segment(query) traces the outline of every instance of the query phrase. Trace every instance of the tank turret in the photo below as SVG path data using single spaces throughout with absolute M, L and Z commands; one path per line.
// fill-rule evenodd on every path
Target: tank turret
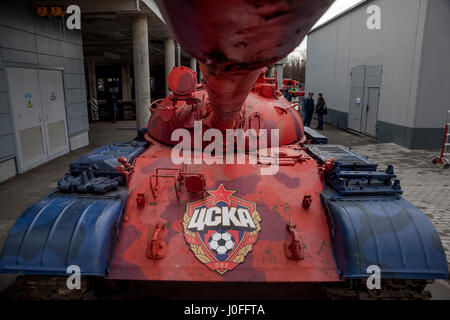
M 313 25 L 333 1 L 329 0 L 311 1 L 245 1 L 241 0 L 223 1 L 210 1 L 206 0 L 186 1 L 181 0 L 171 1 L 158 0 L 157 2 L 172 34 L 185 50 L 200 61 L 200 68 L 204 76 L 210 102 L 214 112 L 213 119 L 214 126 L 220 129 L 232 128 L 236 125 L 237 117 L 253 85 L 260 74 L 263 67 L 270 65 L 289 54 L 300 42 Z
M 178 1 L 173 2 L 159 1 L 158 3 L 165 20 L 175 38 L 185 50 L 200 61 L 200 67 L 203 77 L 203 85 L 193 90 L 191 73 L 184 67 L 175 69 L 169 79 L 171 89 L 176 82 L 192 89 L 188 94 L 175 90 L 173 95 L 154 105 L 152 111 L 153 115 L 148 127 L 150 135 L 159 141 L 169 144 L 177 144 L 171 138 L 172 132 L 179 128 L 193 129 L 195 121 L 202 121 L 203 129 L 216 128 L 222 131 L 229 129 L 280 129 L 280 145 L 305 141 L 302 121 L 299 115 L 287 100 L 285 100 L 273 81 L 262 76 L 265 67 L 283 58 L 297 46 L 314 23 L 332 1 L 328 0 L 316 1 L 279 1 L 275 3 L 270 2 L 234 0 L 230 2 L 205 1 L 201 0 L 192 2 Z M 258 82 L 257 88 L 253 87 Z

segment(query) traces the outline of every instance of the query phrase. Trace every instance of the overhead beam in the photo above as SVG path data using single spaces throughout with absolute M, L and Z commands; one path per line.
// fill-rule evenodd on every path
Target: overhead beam
M 161 13 L 158 6 L 156 4 L 154 0 L 142 0 L 142 1 L 147 7 L 153 11 L 153 12 L 161 21 L 165 23 L 165 22 Z
M 154 0 L 82 0 L 64 0 L 59 2 L 60 5 L 67 7 L 70 5 L 77 5 L 80 7 L 82 14 L 99 13 L 109 13 L 113 12 L 128 13 L 144 13 L 148 10 L 152 11 L 163 23 L 164 20 L 160 11 Z M 33 6 L 48 5 L 48 1 L 38 0 L 33 0 L 32 3 Z
M 76 5 L 80 7 L 82 14 L 87 13 L 94 13 L 117 12 L 135 12 L 135 13 L 140 11 L 140 1 L 138 0 L 79 0 L 64 0 L 62 1 L 58 1 L 58 4 L 67 7 L 71 5 Z M 32 6 L 44 5 L 48 5 L 49 1 L 32 1 Z

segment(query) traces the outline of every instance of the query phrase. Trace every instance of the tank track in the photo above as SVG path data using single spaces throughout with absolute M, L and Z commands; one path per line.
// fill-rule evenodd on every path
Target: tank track
M 81 279 L 81 290 L 71 290 L 67 289 L 66 282 L 67 278 L 60 277 L 30 276 L 19 276 L 13 284 L 0 293 L 0 299 L 15 300 L 78 300 L 82 299 L 87 295 L 89 286 L 88 279 Z
M 323 285 L 324 294 L 331 300 L 427 300 L 431 299 L 431 293 L 424 288 L 434 281 L 427 280 L 421 280 L 387 279 L 381 282 L 381 289 L 377 290 L 369 290 L 366 285 L 366 280 L 349 280 L 341 284 Z
M 17 277 L 15 282 L 0 293 L 0 300 L 119 300 L 127 300 L 140 297 L 134 293 L 133 285 L 127 285 L 127 281 L 119 281 L 110 280 L 100 277 L 85 277 L 81 279 L 81 290 L 72 290 L 68 289 L 66 283 L 68 277 L 54 276 L 45 276 L 23 275 Z
M 127 281 L 122 281 L 118 282 L 99 278 L 87 278 L 81 279 L 81 290 L 70 290 L 66 288 L 66 277 L 32 276 L 19 276 L 14 284 L 0 292 L 0 300 L 99 300 L 122 299 L 132 299 L 139 298 L 141 293 L 133 292 L 133 285 L 127 285 Z M 410 280 L 396 279 L 382 281 L 381 290 L 369 290 L 366 286 L 365 280 L 349 280 L 343 283 L 323 284 L 321 286 L 323 297 L 316 298 L 325 298 L 333 300 L 427 300 L 431 298 L 431 294 L 424 288 L 433 281 L 425 280 Z

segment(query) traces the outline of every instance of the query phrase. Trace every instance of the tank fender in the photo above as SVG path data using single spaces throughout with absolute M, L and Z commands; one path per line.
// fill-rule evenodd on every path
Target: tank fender
M 125 199 L 118 197 L 99 197 L 52 194 L 45 197 L 25 210 L 15 223 L 9 233 L 0 258 L 0 273 L 14 273 L 52 275 L 66 275 L 67 267 L 73 265 L 78 266 L 82 275 L 105 276 L 108 272 L 110 263 L 118 235 Z
M 399 196 L 385 197 L 343 197 L 327 187 L 322 194 L 322 200 L 327 212 L 334 252 L 335 257 L 341 278 L 345 279 L 354 278 L 366 278 L 373 274 L 368 274 L 367 268 L 372 265 L 380 266 L 381 278 L 424 279 L 448 279 L 448 269 L 445 252 L 437 232 L 431 222 L 421 211 Z

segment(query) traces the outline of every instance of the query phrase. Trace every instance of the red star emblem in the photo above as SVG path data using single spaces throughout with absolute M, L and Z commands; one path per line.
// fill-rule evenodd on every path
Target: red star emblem
M 217 190 L 213 191 L 207 191 L 208 193 L 214 197 L 213 202 L 213 204 L 217 204 L 216 203 L 221 201 L 225 202 L 229 205 L 231 205 L 230 200 L 230 196 L 231 196 L 237 191 L 234 191 L 228 190 L 224 188 L 223 184 L 220 184 L 220 185 Z

